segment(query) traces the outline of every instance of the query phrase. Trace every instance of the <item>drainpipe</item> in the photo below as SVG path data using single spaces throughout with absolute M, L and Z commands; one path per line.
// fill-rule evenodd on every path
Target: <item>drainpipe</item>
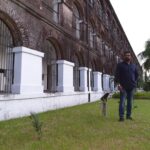
M 88 7 L 88 0 L 86 0 L 86 37 L 87 43 L 88 57 L 88 77 L 87 75 L 88 81 L 87 79 L 88 83 L 88 102 L 90 102 L 90 89 L 89 84 L 90 86 L 89 82 L 90 84 L 89 73 L 90 73 L 89 68 L 89 54 L 90 56 L 89 52 L 90 54 L 89 50 L 90 52 L 89 45 L 88 32 L 88 18 L 89 14 L 88 10 L 89 12 Z

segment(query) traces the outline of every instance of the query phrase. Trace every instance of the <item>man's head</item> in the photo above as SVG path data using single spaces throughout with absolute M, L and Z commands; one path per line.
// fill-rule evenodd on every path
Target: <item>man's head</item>
M 131 52 L 129 51 L 125 51 L 124 54 L 124 61 L 126 62 L 130 62 L 132 57 L 131 54 Z

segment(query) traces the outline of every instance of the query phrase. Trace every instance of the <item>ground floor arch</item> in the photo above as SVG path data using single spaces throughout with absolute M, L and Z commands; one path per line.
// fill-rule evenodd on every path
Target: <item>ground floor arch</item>
M 55 43 L 54 40 L 49 39 L 45 41 L 44 46 L 44 56 L 42 64 L 42 80 L 44 88 L 44 91 L 47 92 L 53 93 L 57 92 L 58 78 L 58 68 L 57 63 L 56 63 L 59 58 L 60 60 L 60 53 L 58 53 L 59 51 L 59 47 L 56 41 Z
M 13 41 L 13 37 L 10 30 L 3 20 L 1 18 L 0 20 L 0 93 L 10 93 L 11 91 L 11 86 L 13 82 L 13 64 L 14 60 L 13 53 L 12 51 L 14 46 Z

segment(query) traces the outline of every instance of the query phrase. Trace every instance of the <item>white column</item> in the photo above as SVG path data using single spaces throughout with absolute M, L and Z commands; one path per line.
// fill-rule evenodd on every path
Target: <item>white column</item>
M 106 74 L 103 74 L 103 90 L 106 91 L 107 91 L 107 83 Z
M 100 72 L 93 72 L 94 76 L 94 89 L 92 90 L 97 91 L 102 91 L 102 73 Z
M 81 67 L 79 68 L 80 74 L 80 91 L 86 91 L 84 92 L 88 91 L 87 82 L 87 72 L 88 68 L 86 67 Z
M 110 82 L 109 81 L 110 75 L 106 74 L 104 74 L 103 77 L 103 87 L 104 91 L 110 91 L 110 87 L 109 86 Z
M 115 90 L 114 80 L 114 76 L 110 76 L 110 90 L 113 91 Z
M 72 92 L 74 91 L 73 80 L 73 71 L 74 63 L 72 63 L 68 61 L 63 60 L 59 60 L 57 61 L 58 67 L 58 80 L 57 91 L 60 92 Z
M 110 91 L 110 75 L 107 74 L 106 77 L 107 87 L 107 91 Z
M 44 57 L 44 53 L 24 47 L 17 47 L 13 49 L 13 51 L 15 54 L 14 71 L 14 82 L 12 86 L 12 93 L 17 94 L 36 94 L 43 93 L 42 78 L 42 57 Z

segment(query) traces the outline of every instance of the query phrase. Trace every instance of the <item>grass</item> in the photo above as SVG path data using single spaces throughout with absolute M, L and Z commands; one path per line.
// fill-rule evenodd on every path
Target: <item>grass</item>
M 134 121 L 125 120 L 125 122 L 118 122 L 118 100 L 110 100 L 108 103 L 108 112 L 107 117 L 103 117 L 100 112 L 98 102 L 86 104 L 69 108 L 62 109 L 48 112 L 40 114 L 39 117 L 40 121 L 43 123 L 42 128 L 42 137 L 40 141 L 32 125 L 31 119 L 28 117 L 6 121 L 0 122 L 0 150 L 149 150 L 150 148 L 150 101 L 142 100 L 135 101 L 135 105 L 137 105 L 137 108 L 133 109 L 133 115 Z

